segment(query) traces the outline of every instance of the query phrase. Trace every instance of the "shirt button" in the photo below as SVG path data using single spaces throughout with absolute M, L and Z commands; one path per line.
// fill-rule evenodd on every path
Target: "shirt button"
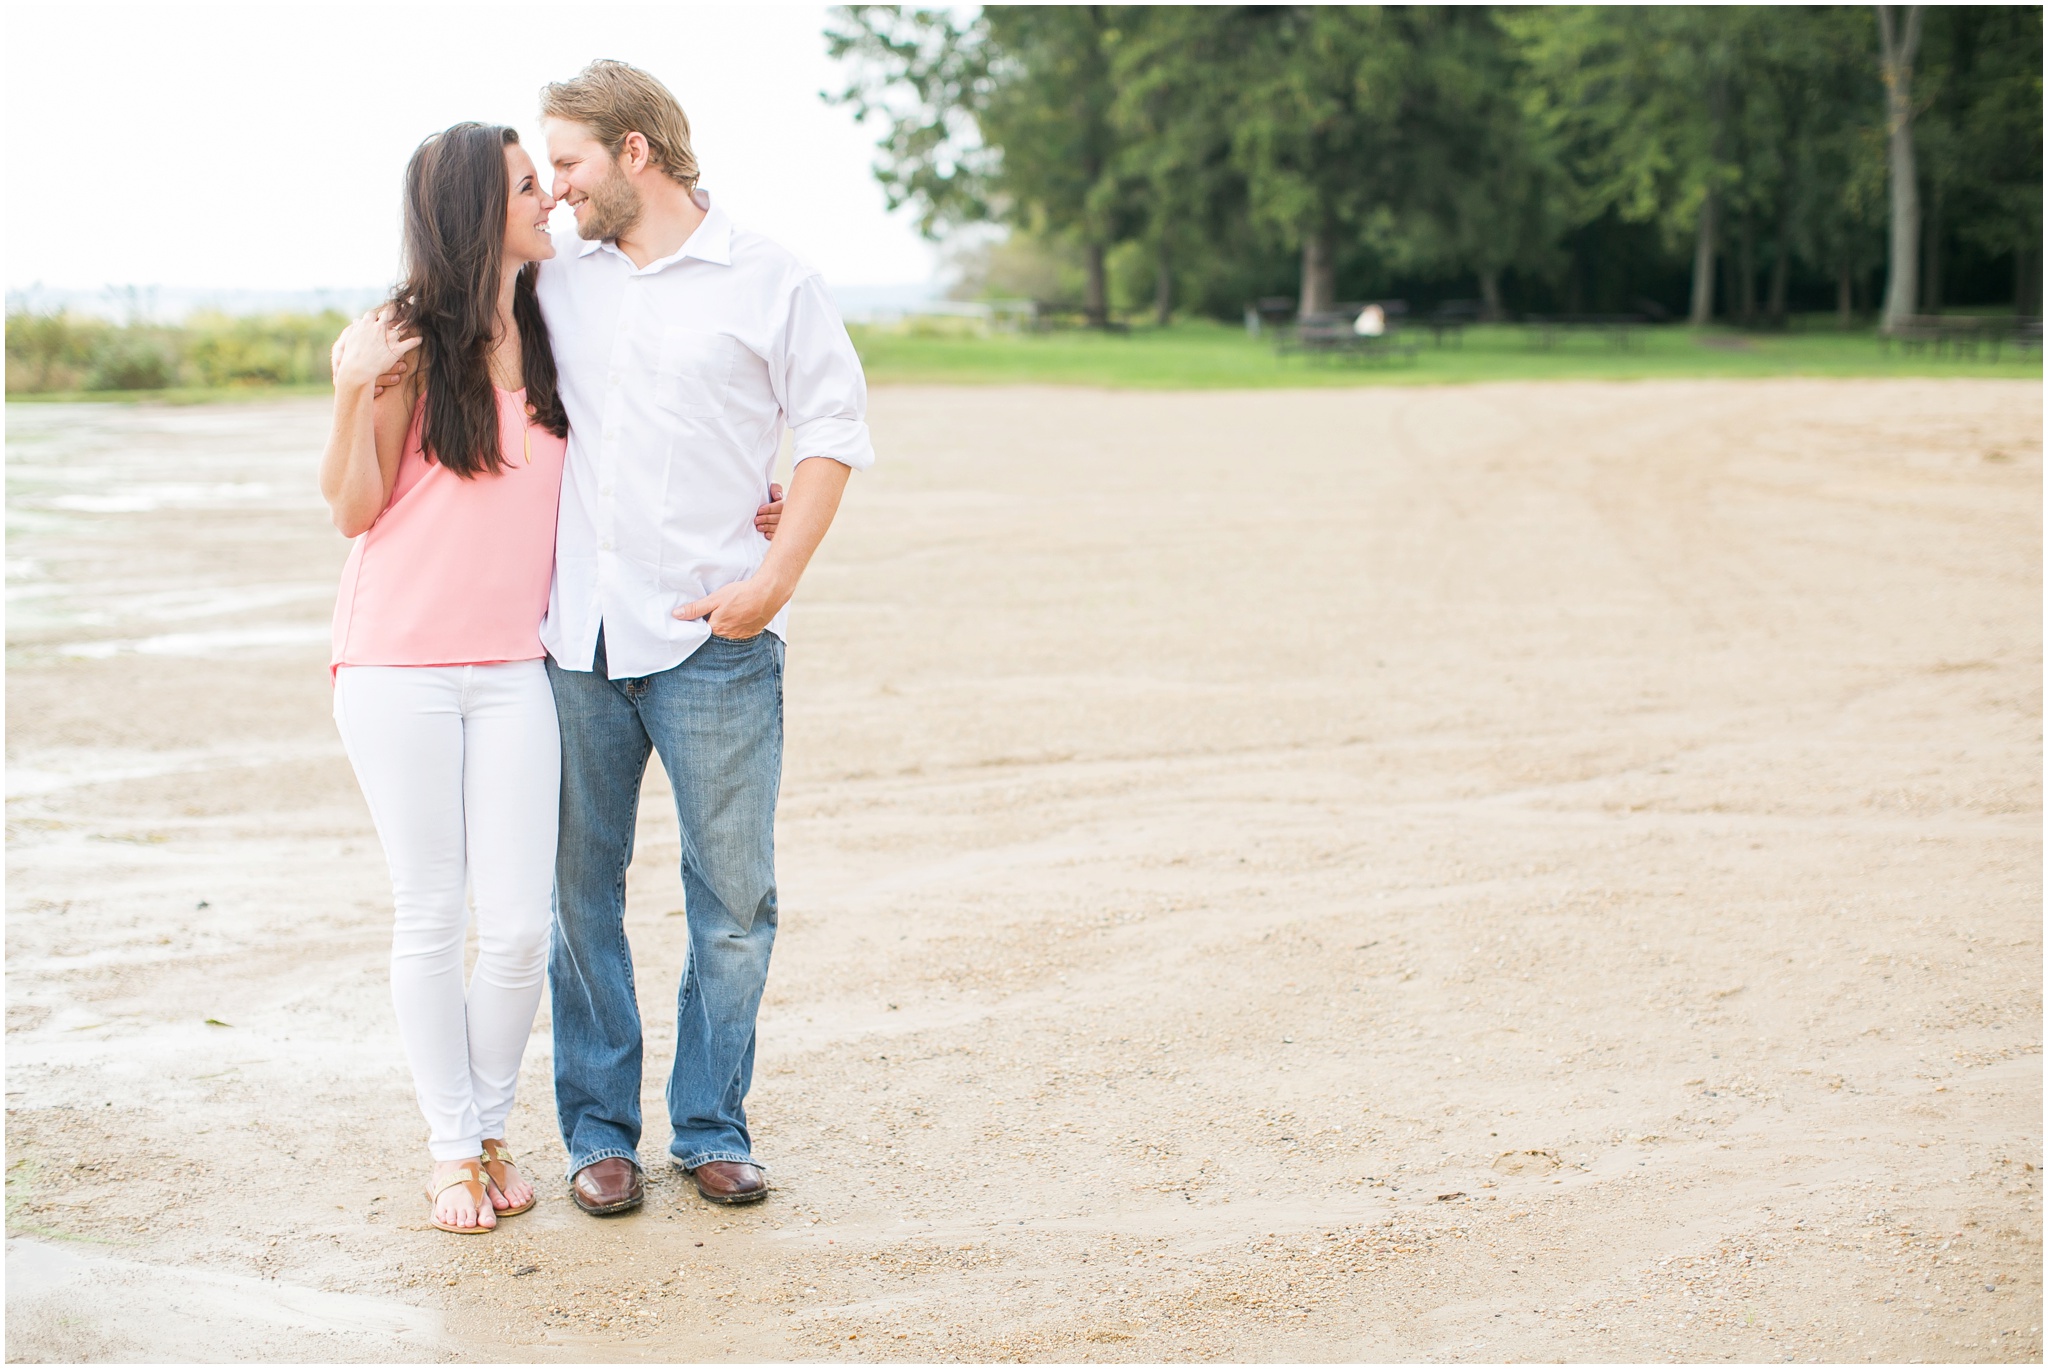
M 613 494 L 613 486 L 609 484 L 605 484 L 600 487 L 600 491 L 601 495 L 609 497 Z
M 607 551 L 612 550 L 612 540 L 608 537 L 600 540 L 600 549 Z

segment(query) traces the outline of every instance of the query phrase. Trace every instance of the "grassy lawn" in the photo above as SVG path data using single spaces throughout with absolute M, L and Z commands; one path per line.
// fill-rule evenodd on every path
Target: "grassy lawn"
M 1425 329 L 1411 334 L 1423 348 L 1412 360 L 1351 360 L 1277 355 L 1270 336 L 1254 340 L 1239 327 L 1200 320 L 1112 335 L 1075 330 L 1041 333 L 979 333 L 953 319 L 924 324 L 850 329 L 872 384 L 1038 384 L 1150 389 L 1259 388 L 1448 384 L 1504 380 L 1829 376 L 1882 377 L 1960 376 L 2041 379 L 2041 355 L 2004 348 L 1999 360 L 1905 353 L 1895 345 L 1888 356 L 1874 333 L 1820 329 L 1766 335 L 1668 326 L 1636 330 L 1626 350 L 1599 336 L 1570 336 L 1548 350 L 1536 348 L 1523 328 L 1509 324 L 1471 328 L 1460 345 L 1431 346 Z M 331 393 L 326 382 L 307 384 L 9 393 L 8 402 L 232 402 Z
M 1239 327 L 1199 321 L 1115 336 L 1085 332 L 950 334 L 907 328 L 853 328 L 853 335 L 872 383 L 1059 384 L 1125 388 L 1263 388 L 1458 383 L 1505 380 L 1825 376 L 1965 376 L 2040 379 L 2041 355 L 2004 349 L 1999 360 L 1906 355 L 1895 346 L 1888 357 L 1871 332 L 1797 331 L 1772 335 L 1667 326 L 1637 330 L 1626 351 L 1597 336 L 1570 336 L 1548 351 L 1534 347 L 1524 329 L 1509 324 L 1468 329 L 1461 345 L 1431 346 L 1426 330 L 1412 334 L 1423 346 L 1414 360 L 1337 360 L 1276 354 L 1270 338 L 1252 339 Z

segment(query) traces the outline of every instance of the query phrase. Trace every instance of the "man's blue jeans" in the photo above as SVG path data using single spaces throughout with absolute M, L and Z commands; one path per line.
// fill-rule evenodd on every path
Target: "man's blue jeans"
M 595 1161 L 618 1156 L 638 1161 L 643 1045 L 631 954 L 623 923 L 625 874 L 632 855 L 639 794 L 650 751 L 658 753 L 675 792 L 690 948 L 679 991 L 675 1057 L 667 1088 L 674 1161 L 687 1169 L 714 1161 L 752 1161 L 744 1110 L 755 1055 L 755 1025 L 777 923 L 772 829 L 781 768 L 783 642 L 766 632 L 745 642 L 714 637 L 680 665 L 645 678 L 609 680 L 601 635 L 592 672 L 569 671 L 548 660 L 562 737 L 562 798 L 556 877 L 557 915 L 549 963 L 558 1115 L 572 1175 Z

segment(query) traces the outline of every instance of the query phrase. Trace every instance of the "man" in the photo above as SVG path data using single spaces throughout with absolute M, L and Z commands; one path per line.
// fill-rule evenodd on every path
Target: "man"
M 557 199 L 573 207 L 580 242 L 565 239 L 538 285 L 570 424 L 553 591 L 542 632 L 561 725 L 563 770 L 556 923 L 550 965 L 558 1108 L 575 1202 L 593 1215 L 628 1211 L 643 1200 L 639 1160 L 642 1035 L 622 914 L 639 794 L 650 752 L 660 755 L 676 797 L 690 948 L 679 991 L 676 1053 L 667 1088 L 672 1158 L 711 1202 L 750 1203 L 767 1195 L 743 1112 L 755 1055 L 755 1023 L 777 922 L 772 827 L 781 765 L 785 607 L 834 514 L 850 472 L 872 464 L 863 370 L 820 278 L 775 244 L 735 224 L 700 189 L 684 111 L 657 79 L 619 62 L 600 61 L 543 91 L 541 109 Z M 793 431 L 795 467 L 772 544 L 754 527 L 785 425 Z

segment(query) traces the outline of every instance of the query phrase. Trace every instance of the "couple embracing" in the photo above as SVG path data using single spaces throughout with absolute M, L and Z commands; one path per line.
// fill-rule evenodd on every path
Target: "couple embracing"
M 757 1018 L 777 922 L 772 827 L 781 769 L 785 605 L 833 517 L 850 472 L 872 464 L 863 372 L 823 281 L 777 245 L 735 224 L 701 191 L 683 109 L 657 79 L 604 60 L 541 93 L 550 177 L 538 171 L 510 128 L 461 123 L 423 142 L 405 173 L 405 277 L 386 306 L 352 325 L 335 345 L 336 412 L 320 478 L 337 527 L 353 540 L 336 605 L 332 656 L 335 719 L 387 856 L 394 888 L 393 993 L 398 1026 L 429 1133 L 431 1222 L 444 1231 L 479 1234 L 536 1201 L 505 1132 L 544 979 L 551 989 L 556 1099 L 574 1201 L 598 1216 L 638 1206 L 643 1038 L 622 914 L 641 784 L 651 754 L 659 754 L 676 798 L 689 938 L 667 1096 L 671 1158 L 712 1202 L 747 1203 L 767 1194 L 745 1120 Z M 797 462 L 785 500 L 770 480 L 785 427 Z M 558 198 L 574 208 L 577 236 L 551 240 L 546 221 Z M 463 984 L 464 941 L 473 897 L 480 945 L 472 978 Z

